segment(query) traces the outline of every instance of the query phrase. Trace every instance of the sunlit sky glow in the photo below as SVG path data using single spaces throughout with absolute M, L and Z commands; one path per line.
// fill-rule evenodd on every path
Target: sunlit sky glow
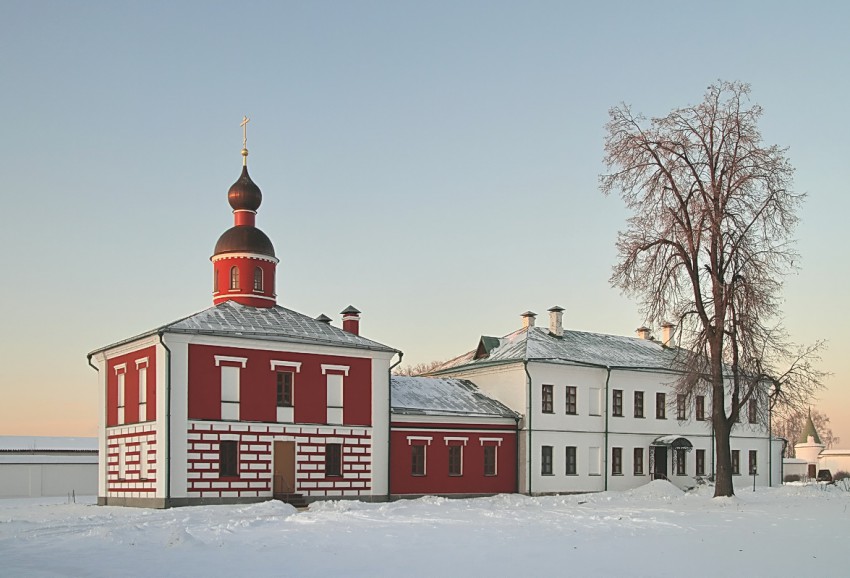
M 788 147 L 798 190 L 809 193 L 796 234 L 803 263 L 786 282 L 785 324 L 798 342 L 830 341 L 821 367 L 832 374 L 817 406 L 832 418 L 833 431 L 850 447 L 848 267 L 846 262 L 850 133 L 845 101 L 850 90 L 850 4 L 835 2 L 644 2 L 397 2 L 47 2 L 6 0 L 0 3 L 0 89 L 3 246 L 0 367 L 0 434 L 96 435 L 96 376 L 84 358 L 88 351 L 211 306 L 213 245 L 232 220 L 225 193 L 240 172 L 241 116 L 249 115 L 250 174 L 265 193 L 257 224 L 272 238 L 278 255 L 279 304 L 313 316 L 324 312 L 340 323 L 339 311 L 351 303 L 362 311 L 362 334 L 405 351 L 405 364 L 446 359 L 473 348 L 480 334 L 502 335 L 520 327 L 520 312 L 563 305 L 567 328 L 627 335 L 643 323 L 636 304 L 608 286 L 617 235 L 627 216 L 620 199 L 598 193 L 606 110 L 624 101 L 651 117 L 700 100 L 707 85 L 720 78 L 751 82 L 753 99 L 766 109 L 761 126 L 766 143 Z

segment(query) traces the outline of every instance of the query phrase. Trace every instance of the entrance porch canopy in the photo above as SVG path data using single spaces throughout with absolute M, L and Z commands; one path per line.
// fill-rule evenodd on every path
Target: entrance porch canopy
M 675 435 L 668 435 L 666 436 L 661 436 L 655 439 L 650 445 L 655 446 L 670 447 L 676 449 L 684 449 L 689 452 L 693 447 L 691 442 L 687 439 L 683 437 Z

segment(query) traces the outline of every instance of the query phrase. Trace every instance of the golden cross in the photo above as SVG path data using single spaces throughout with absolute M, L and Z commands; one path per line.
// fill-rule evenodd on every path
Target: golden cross
M 243 149 L 247 149 L 247 125 L 249 121 L 250 123 L 250 118 L 244 115 L 242 121 L 240 125 L 243 129 Z

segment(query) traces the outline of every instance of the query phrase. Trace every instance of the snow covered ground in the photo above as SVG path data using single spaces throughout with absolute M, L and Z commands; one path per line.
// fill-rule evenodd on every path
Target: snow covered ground
M 450 500 L 432 497 L 384 504 L 349 502 L 318 502 L 302 513 L 277 501 L 245 506 L 216 506 L 155 510 L 93 506 L 93 498 L 71 505 L 60 499 L 0 499 L 0 577 L 94 576 L 364 576 L 527 576 L 576 574 L 595 576 L 846 576 L 850 533 L 850 492 L 835 487 L 792 485 L 774 489 L 740 487 L 736 498 L 710 499 L 710 488 L 685 495 L 667 482 L 656 481 L 633 491 L 537 498 L 509 495 L 467 500 Z

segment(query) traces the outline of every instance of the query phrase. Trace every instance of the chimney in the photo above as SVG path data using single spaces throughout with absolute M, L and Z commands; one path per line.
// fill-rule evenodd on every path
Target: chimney
M 662 331 L 662 345 L 665 347 L 670 347 L 675 331 L 676 326 L 669 322 L 665 322 L 661 325 Z
M 535 319 L 537 314 L 529 310 L 520 315 L 523 319 L 523 328 L 529 328 L 535 326 Z
M 556 305 L 549 309 L 549 330 L 551 335 L 559 337 L 563 337 L 563 313 L 564 309 Z
M 636 334 L 638 338 L 645 340 L 650 339 L 650 329 L 645 326 L 641 326 L 636 330 Z
M 360 311 L 350 305 L 340 313 L 343 315 L 343 330 L 355 335 L 359 335 L 359 331 Z

